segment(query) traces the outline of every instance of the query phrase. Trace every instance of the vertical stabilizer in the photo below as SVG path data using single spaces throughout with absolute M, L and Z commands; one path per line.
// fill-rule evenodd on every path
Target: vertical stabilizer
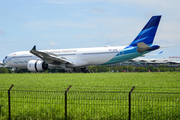
M 138 35 L 130 45 L 131 46 L 137 46 L 137 43 L 142 42 L 143 42 L 148 45 L 151 45 L 152 44 L 157 30 L 161 17 L 162 16 L 153 16 L 148 22 Z

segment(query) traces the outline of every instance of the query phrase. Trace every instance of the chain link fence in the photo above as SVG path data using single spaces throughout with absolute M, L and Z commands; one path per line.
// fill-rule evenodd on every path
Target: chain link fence
M 76 120 L 93 119 L 99 120 L 103 119 L 108 120 L 115 120 L 138 119 L 180 119 L 180 88 L 154 88 L 142 87 L 134 86 L 136 87 L 112 86 L 76 86 L 78 85 L 70 86 L 61 86 L 58 88 L 39 88 L 41 87 L 31 89 L 27 86 L 5 85 L 0 85 L 0 118 L 3 120 L 11 119 L 14 120 L 38 120 L 61 119 Z

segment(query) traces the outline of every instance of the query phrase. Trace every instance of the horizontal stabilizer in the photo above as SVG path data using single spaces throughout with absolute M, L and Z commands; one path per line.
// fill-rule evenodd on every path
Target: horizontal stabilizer
M 145 51 L 149 50 L 150 49 L 152 48 L 143 42 L 139 42 L 141 43 L 137 43 L 138 48 L 137 46 L 137 52 L 142 53 Z
M 162 46 L 159 48 L 164 48 L 168 47 L 177 46 L 179 44 L 175 44 L 173 45 Z
M 163 51 L 160 52 L 155 55 L 159 55 L 162 54 Z

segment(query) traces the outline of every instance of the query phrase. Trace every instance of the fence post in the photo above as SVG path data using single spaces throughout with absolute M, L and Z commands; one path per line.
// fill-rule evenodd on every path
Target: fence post
M 65 119 L 67 120 L 67 93 L 68 91 L 71 87 L 71 85 L 66 89 L 65 94 Z
M 9 120 L 11 120 L 11 106 L 10 95 L 10 91 L 14 85 L 12 84 L 8 91 L 8 101 L 9 113 Z
M 129 93 L 129 120 L 131 120 L 131 94 L 135 88 L 135 86 L 133 86 L 133 87 Z
M 0 105 L 0 120 L 1 118 L 1 107 L 5 105 Z

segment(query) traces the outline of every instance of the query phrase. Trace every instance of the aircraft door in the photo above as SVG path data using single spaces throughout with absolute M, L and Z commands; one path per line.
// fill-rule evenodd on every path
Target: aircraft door
M 78 50 L 78 52 L 76 54 L 78 58 L 82 58 L 83 52 L 82 50 Z

